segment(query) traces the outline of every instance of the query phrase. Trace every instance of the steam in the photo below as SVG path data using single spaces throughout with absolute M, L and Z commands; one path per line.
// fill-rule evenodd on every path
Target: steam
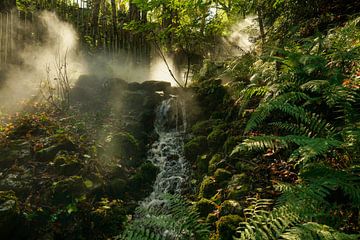
M 43 11 L 32 24 L 24 27 L 19 19 L 15 20 L 17 34 L 13 34 L 12 41 L 13 50 L 12 48 L 14 62 L 8 65 L 3 73 L 3 77 L 0 88 L 0 102 L 3 110 L 21 110 L 20 101 L 27 101 L 31 100 L 35 101 L 39 99 L 40 82 L 48 78 L 52 79 L 56 78 L 56 73 L 59 63 L 64 64 L 66 58 L 69 78 L 73 80 L 78 78 L 78 76 L 87 71 L 84 67 L 83 60 L 79 53 L 78 44 L 78 37 L 73 27 L 69 24 L 60 20 L 54 13 Z M 25 37 L 27 42 L 23 43 L 16 36 L 18 34 Z
M 227 37 L 223 39 L 224 44 L 226 48 L 230 50 L 230 55 L 234 56 L 241 55 L 252 50 L 254 46 L 254 43 L 259 33 L 258 27 L 256 21 L 256 16 L 250 15 L 241 20 L 235 24 L 231 28 L 231 34 Z

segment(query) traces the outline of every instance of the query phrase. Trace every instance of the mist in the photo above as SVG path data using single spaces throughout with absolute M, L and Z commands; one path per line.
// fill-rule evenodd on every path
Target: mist
M 107 78 L 120 78 L 128 82 L 142 82 L 148 80 L 170 81 L 174 87 L 176 85 L 171 76 L 164 62 L 160 57 L 152 56 L 150 63 L 137 62 L 133 61 L 125 51 L 119 53 L 115 56 L 111 57 L 105 54 L 95 54 L 91 55 L 82 50 L 80 46 L 80 39 L 74 27 L 70 24 L 59 19 L 55 13 L 43 11 L 35 18 L 33 22 L 23 25 L 23 21 L 14 16 L 14 34 L 9 37 L 12 46 L 10 58 L 13 60 L 0 70 L 0 111 L 10 112 L 21 111 L 23 106 L 22 102 L 36 101 L 46 101 L 46 95 L 43 84 L 45 82 L 55 85 L 58 77 L 58 71 L 66 65 L 67 74 L 70 81 L 71 86 L 74 86 L 81 75 L 94 75 L 100 82 Z M 176 74 L 175 67 L 170 56 L 167 60 L 174 74 Z

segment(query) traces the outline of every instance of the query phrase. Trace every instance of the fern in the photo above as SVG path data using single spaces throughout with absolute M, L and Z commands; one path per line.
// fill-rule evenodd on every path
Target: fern
M 294 186 L 289 184 L 280 183 L 275 187 L 283 193 L 277 201 L 272 211 L 267 210 L 271 205 L 271 200 L 264 200 L 252 199 L 252 205 L 243 211 L 246 217 L 246 222 L 241 223 L 238 230 L 240 237 L 235 239 L 299 239 L 316 239 L 328 236 L 337 237 L 335 236 L 353 237 L 353 235 L 349 235 L 332 230 L 325 234 L 325 232 L 318 232 L 318 227 L 330 229 L 330 227 L 317 224 L 309 225 L 308 222 L 315 221 L 334 226 L 343 221 L 330 213 L 337 207 L 327 200 L 334 189 L 342 189 L 345 195 L 349 196 L 350 200 L 353 207 L 359 207 L 360 186 L 359 185 L 360 177 L 344 170 L 345 171 L 338 171 L 318 164 L 310 165 L 301 172 L 302 183 Z M 315 238 L 295 238 L 298 236 L 306 236 L 308 235 Z M 332 240 L 338 238 L 328 238 Z
M 302 239 L 311 240 L 355 240 L 359 239 L 360 235 L 358 234 L 346 234 L 338 231 L 328 226 L 312 222 L 308 222 L 297 226 L 290 229 L 285 233 L 281 235 L 282 239 L 289 240 L 304 240 Z
M 143 207 L 139 207 L 136 212 L 137 218 L 130 223 L 126 228 L 123 234 L 118 239 L 131 240 L 151 239 L 164 240 L 173 240 L 208 239 L 209 231 L 208 226 L 200 222 L 198 213 L 193 210 L 180 196 L 167 194 L 167 195 L 162 196 L 161 204 L 156 204 L 153 206 Z
M 284 94 L 277 98 L 267 102 L 260 105 L 252 115 L 247 124 L 244 132 L 248 132 L 259 126 L 274 110 L 279 110 L 294 118 L 298 123 L 302 123 L 304 125 L 308 128 L 308 133 L 315 135 L 321 134 L 324 135 L 334 130 L 333 129 L 330 124 L 320 118 L 321 117 L 317 114 L 306 111 L 303 107 L 294 105 L 294 104 L 288 102 L 292 100 L 307 99 L 306 95 L 294 93 L 290 93 L 288 94 Z
M 264 136 L 257 136 L 251 137 L 245 140 L 240 144 L 235 147 L 231 154 L 233 155 L 246 150 L 249 151 L 264 151 L 268 149 L 278 150 L 288 148 L 294 144 L 298 145 L 299 147 L 293 151 L 289 159 L 291 161 L 295 161 L 299 164 L 300 163 L 306 163 L 311 160 L 317 157 L 326 153 L 330 150 L 334 148 L 339 147 L 344 143 L 332 138 L 311 138 L 306 136 L 294 135 L 280 136 L 266 135 Z

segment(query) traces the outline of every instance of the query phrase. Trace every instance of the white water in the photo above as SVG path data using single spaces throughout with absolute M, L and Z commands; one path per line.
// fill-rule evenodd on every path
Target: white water
M 148 160 L 161 169 L 154 184 L 153 191 L 141 204 L 144 209 L 154 207 L 162 204 L 164 202 L 163 195 L 167 193 L 172 194 L 181 194 L 188 175 L 188 165 L 184 155 L 183 147 L 184 145 L 183 139 L 186 128 L 186 120 L 185 107 L 182 101 L 174 97 L 163 101 L 157 109 L 155 125 L 155 129 L 160 138 L 152 145 L 152 146 L 148 153 L 147 161 Z

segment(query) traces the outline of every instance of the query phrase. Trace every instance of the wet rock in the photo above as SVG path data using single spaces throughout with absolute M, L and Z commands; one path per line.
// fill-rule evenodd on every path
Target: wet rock
M 21 171 L 15 172 L 11 172 L 5 175 L 4 176 L 0 181 L 0 190 L 4 190 L 7 191 L 11 190 L 15 192 L 18 196 L 21 196 L 26 197 L 30 191 L 31 190 L 32 182 L 32 176 L 30 170 L 20 168 Z
M 214 174 L 215 180 L 221 185 L 227 184 L 225 183 L 232 177 L 232 173 L 231 172 L 226 170 L 222 168 L 220 168 L 216 170 Z
M 201 201 L 196 202 L 194 206 L 194 207 L 198 213 L 199 213 L 201 217 L 207 217 L 208 215 L 209 214 L 216 210 L 217 206 L 215 203 L 210 200 L 206 199 L 207 198 L 203 198 L 199 200 Z
M 222 148 L 227 138 L 227 135 L 225 131 L 224 133 L 224 130 L 219 128 L 215 128 L 207 137 L 207 141 L 208 141 L 209 148 L 215 151 L 220 150 L 220 148 Z
M 222 158 L 220 154 L 214 154 L 210 161 L 209 162 L 209 173 L 215 172 L 214 171 L 218 168 L 225 168 L 226 166 L 226 161 L 223 159 Z
M 207 198 L 209 199 L 214 196 L 217 192 L 218 186 L 213 177 L 205 177 L 202 182 L 200 186 L 199 195 L 200 198 Z
M 120 132 L 110 136 L 109 136 L 107 140 L 109 144 L 107 148 L 110 153 L 115 156 L 121 159 L 123 164 L 130 166 L 136 165 L 137 162 L 139 157 L 139 144 L 137 140 L 130 133 L 126 132 Z
M 232 214 L 241 215 L 243 210 L 243 209 L 238 201 L 232 200 L 226 200 L 221 204 L 220 209 L 220 215 L 223 216 Z
M 204 154 L 207 150 L 207 140 L 205 136 L 199 136 L 197 137 L 196 137 L 191 140 L 184 145 L 184 153 L 187 160 L 191 161 L 195 161 L 199 155 Z
M 75 175 L 80 171 L 83 166 L 84 165 L 80 163 L 77 155 L 69 154 L 69 153 L 65 151 L 61 151 L 59 152 L 58 152 L 54 160 L 53 164 L 55 172 L 59 174 L 65 175 L 68 176 Z
M 0 169 L 4 169 L 9 168 L 14 164 L 16 160 L 20 160 L 28 158 L 30 158 L 31 153 L 30 150 L 30 144 L 26 141 L 20 140 L 18 141 L 12 141 L 12 143 L 6 148 L 0 149 Z
M 251 189 L 251 185 L 250 187 L 248 176 L 244 173 L 240 174 L 233 175 L 227 186 L 228 196 L 229 199 L 233 199 L 238 200 L 242 198 L 247 195 L 247 194 Z
M 67 139 L 63 139 L 60 143 L 57 143 L 53 145 L 38 151 L 38 152 L 35 153 L 35 159 L 38 161 L 52 161 L 60 151 L 75 151 L 77 147 L 76 146 L 71 140 Z
M 15 232 L 18 227 L 18 222 L 20 211 L 18 201 L 13 191 L 0 191 L 0 235 L 2 239 L 12 239 L 13 236 Z
M 216 225 L 217 230 L 216 231 L 216 239 L 221 240 L 232 240 L 235 234 L 240 222 L 244 221 L 242 220 L 244 219 L 237 215 L 229 215 L 221 217 L 217 222 Z
M 54 203 L 63 204 L 68 204 L 72 202 L 78 197 L 79 197 L 85 193 L 87 189 L 85 184 L 83 178 L 79 176 L 72 176 L 54 183 L 53 182 L 52 191 L 52 199 Z
M 142 83 L 141 84 L 141 88 L 146 91 L 150 91 L 154 92 L 159 91 L 167 92 L 171 87 L 171 86 L 170 82 L 160 81 L 146 81 Z

